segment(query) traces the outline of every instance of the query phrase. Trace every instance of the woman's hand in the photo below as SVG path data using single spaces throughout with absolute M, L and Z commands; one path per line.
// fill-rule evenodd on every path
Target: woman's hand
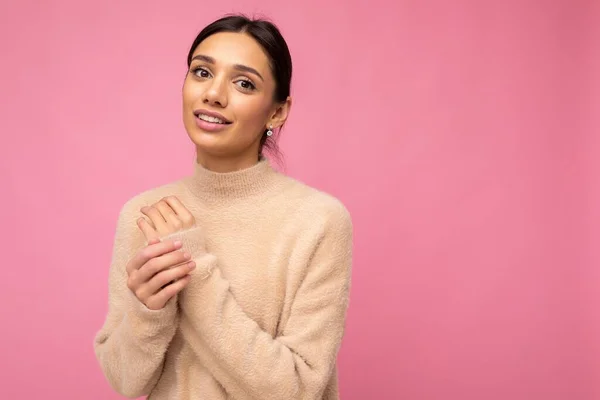
M 166 241 L 162 242 L 157 238 L 149 240 L 149 245 L 141 249 L 126 266 L 128 277 L 127 286 L 134 294 L 148 309 L 157 310 L 164 308 L 167 302 L 184 288 L 190 281 L 190 273 L 195 267 L 195 263 L 190 260 L 190 255 L 180 250 L 182 245 L 180 242 Z
M 148 218 L 141 217 L 137 222 L 138 226 L 145 236 L 148 243 L 153 239 L 159 239 L 173 233 L 194 227 L 195 223 L 195 218 L 191 213 L 181 202 L 176 196 L 167 196 L 151 206 L 142 207 L 140 211 Z

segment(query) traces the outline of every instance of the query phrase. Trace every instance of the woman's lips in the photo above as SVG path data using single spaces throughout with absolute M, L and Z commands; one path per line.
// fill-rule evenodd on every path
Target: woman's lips
M 221 123 L 209 122 L 201 119 L 197 116 L 195 116 L 195 121 L 197 126 L 201 129 L 208 132 L 214 132 L 223 131 L 221 130 L 227 129 L 230 124 L 231 123 Z
M 199 110 L 195 110 L 194 113 L 196 124 L 199 128 L 205 131 L 212 132 L 216 132 L 221 131 L 227 128 L 227 126 L 231 124 L 231 121 L 227 120 L 224 116 L 216 112 L 208 110 L 201 109 Z
M 194 111 L 194 114 L 197 118 L 199 115 L 203 115 L 209 117 L 215 118 L 221 120 L 221 122 L 226 123 L 231 123 L 231 121 L 224 117 L 224 116 L 217 112 L 204 109 L 198 109 Z

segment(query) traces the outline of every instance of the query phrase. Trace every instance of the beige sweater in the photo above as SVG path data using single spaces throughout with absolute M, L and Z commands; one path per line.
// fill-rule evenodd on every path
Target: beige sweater
M 328 399 L 338 399 L 336 360 L 344 330 L 351 275 L 352 223 L 346 208 L 333 197 L 303 184 L 276 171 L 266 159 L 252 167 L 232 173 L 213 173 L 196 164 L 194 173 L 176 182 L 143 193 L 126 202 L 119 215 L 109 276 L 109 306 L 107 318 L 95 339 L 94 348 L 102 370 L 114 390 L 128 397 L 148 395 L 150 400 L 209 399 Z M 196 227 L 170 236 L 182 240 L 184 249 L 191 253 L 197 266 L 187 287 L 161 310 L 155 311 L 147 309 L 126 286 L 126 263 L 146 242 L 136 223 L 142 206 L 151 205 L 168 195 L 176 195 L 196 217 Z

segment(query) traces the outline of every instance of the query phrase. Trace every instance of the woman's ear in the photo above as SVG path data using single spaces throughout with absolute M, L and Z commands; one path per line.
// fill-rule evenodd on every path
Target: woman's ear
M 269 120 L 268 126 L 272 125 L 274 129 L 282 126 L 286 121 L 288 117 L 291 107 L 292 103 L 292 99 L 288 96 L 286 100 L 282 103 L 278 103 Z

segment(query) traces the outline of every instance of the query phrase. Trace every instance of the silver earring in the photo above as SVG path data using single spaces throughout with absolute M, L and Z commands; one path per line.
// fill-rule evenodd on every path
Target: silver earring
M 271 124 L 267 132 L 266 133 L 267 136 L 269 137 L 273 135 L 273 127 Z

